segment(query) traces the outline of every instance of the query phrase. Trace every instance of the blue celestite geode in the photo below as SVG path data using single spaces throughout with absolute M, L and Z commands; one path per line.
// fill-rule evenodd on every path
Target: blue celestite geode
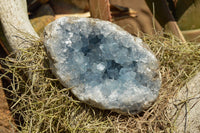
M 125 114 L 135 114 L 149 107 L 156 99 L 161 85 L 161 78 L 159 75 L 158 62 L 154 55 L 148 50 L 146 44 L 143 43 L 141 39 L 134 37 L 116 25 L 109 22 L 96 19 L 86 18 L 64 17 L 57 20 L 51 23 L 45 28 L 44 37 L 44 44 L 48 54 L 52 70 L 55 75 L 65 87 L 72 87 L 72 93 L 80 100 L 88 104 L 101 109 L 110 109 L 110 110 Z

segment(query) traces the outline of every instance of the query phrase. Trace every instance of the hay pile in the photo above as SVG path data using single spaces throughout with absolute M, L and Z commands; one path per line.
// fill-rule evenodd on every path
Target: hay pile
M 168 118 L 166 114 L 166 110 L 168 99 L 174 95 L 176 91 L 184 85 L 196 72 L 200 70 L 200 45 L 193 43 L 182 43 L 172 35 L 167 34 L 163 37 L 159 35 L 152 36 L 143 36 L 143 40 L 147 43 L 160 61 L 160 69 L 162 76 L 162 87 L 160 91 L 159 97 L 150 109 L 135 116 L 124 116 L 108 111 L 104 111 L 93 108 L 77 100 L 70 92 L 70 88 L 64 88 L 52 74 L 49 68 L 48 61 L 42 41 L 26 40 L 33 44 L 33 47 L 26 49 L 22 49 L 17 52 L 12 54 L 5 59 L 0 59 L 4 67 L 5 74 L 1 75 L 0 78 L 5 77 L 10 78 L 11 82 L 10 86 L 4 89 L 10 93 L 12 102 L 11 109 L 13 114 L 18 122 L 18 131 L 21 132 L 68 132 L 128 132 L 132 133 L 135 132 L 164 132 L 173 131 L 172 127 L 173 127 L 172 123 Z M 13 75 L 8 77 L 9 74 Z

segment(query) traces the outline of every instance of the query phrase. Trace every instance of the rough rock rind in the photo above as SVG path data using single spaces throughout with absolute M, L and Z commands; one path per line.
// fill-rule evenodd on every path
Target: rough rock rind
M 52 70 L 55 75 L 65 87 L 73 87 L 72 92 L 78 99 L 88 104 L 101 109 L 109 109 L 124 114 L 135 114 L 149 107 L 156 99 L 161 85 L 161 79 L 158 67 L 158 62 L 154 55 L 147 49 L 147 45 L 143 43 L 141 39 L 131 35 L 118 26 L 109 22 L 96 19 L 85 18 L 63 17 L 51 23 L 45 28 L 44 37 L 44 42 L 50 62 Z

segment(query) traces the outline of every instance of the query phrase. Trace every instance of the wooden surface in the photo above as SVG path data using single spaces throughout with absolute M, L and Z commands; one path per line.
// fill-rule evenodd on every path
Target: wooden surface
M 110 0 L 111 4 L 111 5 L 115 5 L 122 6 L 130 8 L 135 11 L 136 11 L 135 16 L 136 14 L 136 17 L 128 16 L 125 17 L 114 21 L 114 23 L 118 24 L 120 26 L 130 33 L 135 35 L 140 36 L 140 34 L 144 33 L 152 35 L 156 33 L 157 32 L 161 32 L 163 29 L 159 23 L 154 17 L 151 11 L 145 1 L 146 0 L 133 0 L 135 1 L 129 0 Z
M 0 78 L 0 133 L 10 133 L 14 132 L 13 123 L 14 123 L 9 108 L 6 98 L 3 88 L 2 81 Z
M 2 26 L 4 31 L 4 35 L 5 35 L 9 45 L 10 46 L 12 50 L 16 50 L 20 48 L 29 47 L 31 44 L 24 41 L 25 35 L 28 36 L 29 34 L 29 37 L 32 36 L 32 38 L 39 38 L 37 34 L 34 30 L 30 22 L 28 17 L 26 0 L 0 0 L 0 15 Z M 25 34 L 22 34 L 23 33 Z
M 89 0 L 89 4 L 90 12 L 92 18 L 98 18 L 102 20 L 112 21 L 111 20 L 112 16 L 111 18 L 110 7 L 110 5 L 109 0 Z

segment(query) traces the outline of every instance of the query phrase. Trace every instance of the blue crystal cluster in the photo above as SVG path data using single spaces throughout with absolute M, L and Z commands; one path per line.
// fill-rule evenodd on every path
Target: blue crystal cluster
M 65 17 L 55 21 L 46 27 L 44 33 L 45 41 L 45 45 L 53 72 L 60 80 L 63 85 L 67 87 L 73 87 L 72 91 L 77 98 L 90 105 L 103 109 L 108 109 L 125 114 L 129 113 L 134 114 L 141 111 L 146 108 L 148 108 L 157 97 L 161 84 L 161 80 L 159 75 L 157 58 L 145 47 L 147 47 L 140 38 L 134 37 L 119 27 L 112 23 L 95 19 L 85 18 L 71 18 Z

